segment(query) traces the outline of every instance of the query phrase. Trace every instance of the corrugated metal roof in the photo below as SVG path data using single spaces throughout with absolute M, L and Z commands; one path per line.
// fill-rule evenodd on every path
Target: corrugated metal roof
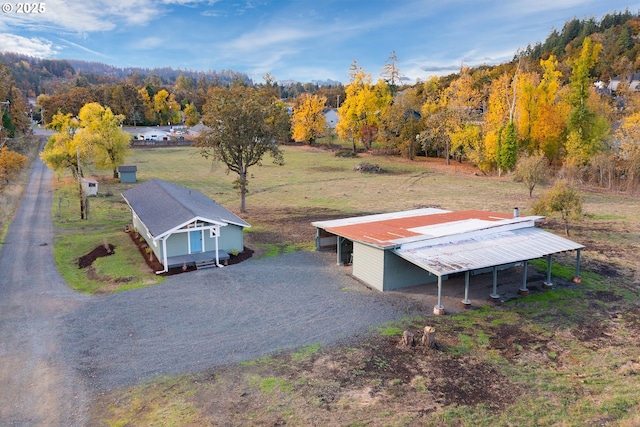
M 529 222 L 538 217 L 531 217 L 513 218 L 508 214 L 474 210 L 454 212 L 436 209 L 406 211 L 390 214 L 375 215 L 312 223 L 316 227 L 324 229 L 329 232 L 349 239 L 383 248 L 393 247 L 409 241 L 418 241 L 446 235 L 457 234 L 494 227 L 496 224 L 516 222 Z
M 585 248 L 584 246 L 564 238 L 534 227 L 527 227 L 475 236 L 467 239 L 431 245 L 426 240 L 424 246 L 417 248 L 415 243 L 393 250 L 396 254 L 418 266 L 438 276 L 502 265 L 540 258 L 552 254 Z

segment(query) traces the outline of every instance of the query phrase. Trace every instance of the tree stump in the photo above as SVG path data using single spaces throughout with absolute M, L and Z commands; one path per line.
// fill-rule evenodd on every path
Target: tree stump
M 414 345 L 414 334 L 409 331 L 405 330 L 402 335 L 402 341 L 401 341 L 403 346 L 410 347 Z
M 424 334 L 422 337 L 421 342 L 423 346 L 427 346 L 429 348 L 437 348 L 437 343 L 435 337 L 436 332 L 435 328 L 430 326 L 426 326 L 424 329 Z

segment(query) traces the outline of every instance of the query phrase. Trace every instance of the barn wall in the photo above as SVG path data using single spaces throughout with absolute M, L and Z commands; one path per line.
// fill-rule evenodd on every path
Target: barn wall
M 437 281 L 437 277 L 425 270 L 411 263 L 389 250 L 385 251 L 384 266 L 384 285 L 383 290 L 386 291 L 415 286 L 430 283 Z
M 357 278 L 363 281 L 373 288 L 383 291 L 384 265 L 384 250 L 368 246 L 354 241 L 353 246 L 353 275 Z

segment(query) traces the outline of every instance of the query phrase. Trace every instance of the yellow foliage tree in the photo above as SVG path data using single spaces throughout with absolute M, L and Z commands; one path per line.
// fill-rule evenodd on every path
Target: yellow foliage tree
M 292 137 L 295 141 L 313 144 L 318 137 L 322 136 L 326 128 L 326 120 L 324 114 L 324 109 L 326 104 L 327 98 L 323 96 L 316 95 L 312 95 L 308 93 L 304 93 L 296 99 L 296 104 L 293 110 L 292 119 Z
M 485 171 L 496 167 L 498 156 L 499 143 L 503 130 L 509 121 L 512 77 L 508 74 L 504 73 L 497 78 L 491 83 L 490 92 L 488 100 L 488 107 L 484 123 L 484 144 L 482 156 L 483 161 L 478 166 Z
M 181 121 L 180 114 L 180 106 L 175 99 L 174 95 L 169 93 L 166 89 L 162 89 L 155 94 L 153 98 L 153 109 L 156 114 L 156 118 L 159 124 L 166 124 L 177 123 Z
M 118 178 L 118 166 L 124 164 L 126 157 L 129 153 L 128 147 L 131 139 L 130 135 L 123 131 L 120 125 L 124 119 L 124 115 L 114 115 L 109 107 L 105 108 L 98 103 L 89 103 L 82 107 L 79 113 L 80 125 L 80 129 L 74 137 L 80 140 L 79 145 L 84 146 L 92 150 L 91 156 L 97 167 L 101 169 L 112 170 L 113 174 L 113 178 Z
M 392 102 L 391 88 L 381 79 L 374 87 L 371 83 L 371 76 L 354 62 L 351 67 L 351 82 L 345 87 L 346 99 L 338 110 L 339 120 L 336 126 L 336 130 L 340 138 L 352 141 L 354 153 L 356 150 L 356 141 L 360 142 L 368 149 L 375 138 L 377 131 L 380 126 L 381 118 L 385 116 L 386 110 Z
M 0 151 L 0 186 L 4 181 L 7 185 L 13 178 L 24 166 L 27 162 L 28 158 L 25 156 L 10 150 L 5 145 Z
M 619 157 L 622 161 L 627 181 L 627 191 L 633 192 L 640 177 L 640 112 L 636 112 L 624 119 L 621 125 L 616 132 L 616 139 L 620 140 L 619 153 Z

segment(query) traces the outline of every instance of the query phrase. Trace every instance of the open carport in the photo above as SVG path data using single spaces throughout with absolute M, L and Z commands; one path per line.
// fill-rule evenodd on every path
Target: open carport
M 465 296 L 461 304 L 470 306 L 469 295 L 470 275 L 493 272 L 493 287 L 490 298 L 499 299 L 497 291 L 497 278 L 499 270 L 521 265 L 524 271 L 520 293 L 527 293 L 527 269 L 529 261 L 540 258 L 547 258 L 547 279 L 544 286 L 552 287 L 551 269 L 553 254 L 576 251 L 576 280 L 579 280 L 582 245 L 538 228 L 535 223 L 544 217 L 534 216 L 520 217 L 516 208 L 513 215 L 482 211 L 453 212 L 440 209 L 427 208 L 407 211 L 311 223 L 317 229 L 316 250 L 336 249 L 338 264 L 352 263 L 354 276 L 368 285 L 381 291 L 392 290 L 438 282 L 438 301 L 434 308 L 434 314 L 445 314 L 442 302 L 442 281 L 452 274 L 465 273 Z

